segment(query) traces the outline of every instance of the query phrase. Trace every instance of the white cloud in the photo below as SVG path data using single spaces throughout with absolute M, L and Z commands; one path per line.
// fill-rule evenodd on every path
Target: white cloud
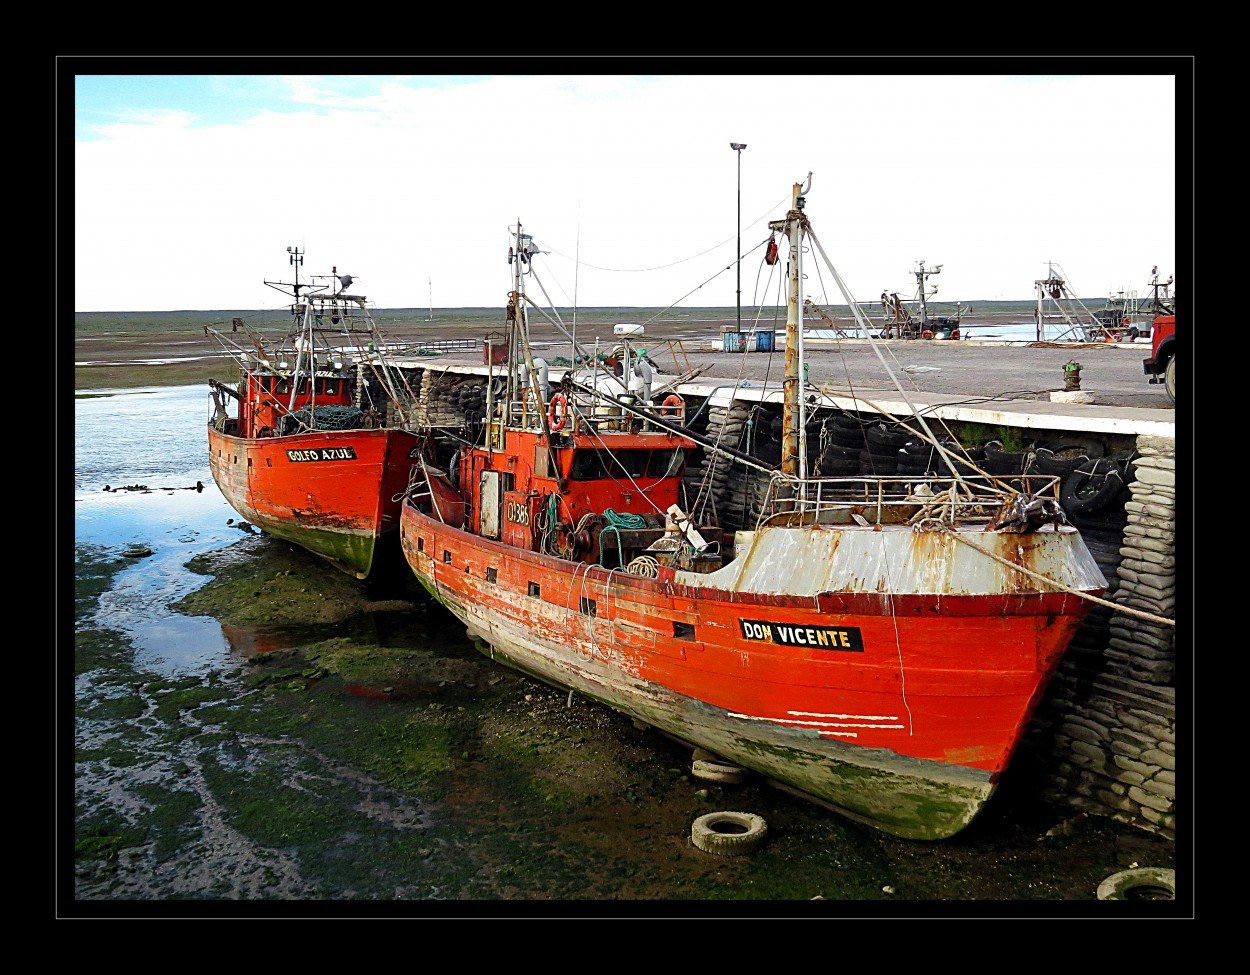
M 1173 79 L 1169 76 L 537 75 L 480 78 L 338 76 L 249 79 L 212 76 L 205 103 L 189 103 L 155 85 L 125 106 L 75 147 L 75 308 L 79 310 L 254 309 L 283 303 L 262 281 L 288 277 L 287 245 L 307 250 L 306 273 L 350 272 L 380 308 L 426 306 L 451 307 L 504 305 L 509 285 L 507 228 L 519 218 L 551 254 L 538 266 L 553 300 L 587 306 L 639 305 L 733 306 L 738 167 L 730 141 L 748 143 L 740 159 L 743 249 L 766 239 L 767 221 L 784 215 L 792 184 L 814 174 L 806 208 L 825 251 L 861 302 L 885 290 L 914 291 L 914 263 L 941 264 L 940 300 L 1027 299 L 1050 259 L 1061 263 L 1084 296 L 1143 286 L 1153 265 L 1174 273 L 1176 184 Z M 756 294 L 760 250 L 742 260 L 743 305 L 769 299 Z M 842 301 L 809 264 L 809 293 Z

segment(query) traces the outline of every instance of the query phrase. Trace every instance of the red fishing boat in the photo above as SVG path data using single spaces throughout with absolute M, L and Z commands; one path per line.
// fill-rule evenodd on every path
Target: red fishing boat
M 1151 355 L 1143 360 L 1143 370 L 1150 378 L 1151 383 L 1164 382 L 1169 397 L 1174 401 L 1176 390 L 1176 352 L 1179 342 L 1175 337 L 1175 304 L 1171 294 L 1172 276 L 1165 282 L 1159 282 L 1157 265 L 1153 270 L 1151 286 L 1153 291 L 1152 307 L 1154 314 L 1151 332 Z
M 303 283 L 298 280 L 303 254 L 290 248 L 295 283 L 265 282 L 290 294 L 294 327 L 277 348 L 269 350 L 243 319 L 234 319 L 233 330 L 252 340 L 250 350 L 216 329 L 205 329 L 239 360 L 242 374 L 238 388 L 210 382 L 215 411 L 207 430 L 211 471 L 225 499 L 243 518 L 270 535 L 301 546 L 360 579 L 369 576 L 380 544 L 397 544 L 400 499 L 421 449 L 419 435 L 404 427 L 401 387 L 390 373 L 365 296 L 347 293 L 353 277 L 336 273 Z
M 543 392 L 533 368 L 517 371 L 529 358 L 525 285 L 535 250 L 517 225 L 513 287 L 508 309 L 510 365 L 500 396 L 491 404 L 482 442 L 460 450 L 447 471 L 422 465 L 401 511 L 401 541 L 406 560 L 424 587 L 462 621 L 490 658 L 597 701 L 855 820 L 908 839 L 943 839 L 966 827 L 990 799 L 1054 670 L 1085 613 L 1107 584 L 1077 530 L 1065 523 L 1054 477 L 999 478 L 968 472 L 960 457 L 939 445 L 950 471 L 939 477 L 813 477 L 807 470 L 805 419 L 821 395 L 803 382 L 801 293 L 804 257 L 819 246 L 804 210 L 804 189 L 795 183 L 789 213 L 769 227 L 790 240 L 783 454 L 755 528 L 730 533 L 693 521 L 682 506 L 682 471 L 692 451 L 721 449 L 684 427 L 681 397 L 656 398 L 574 349 L 573 366 Z M 761 466 L 759 460 L 729 450 L 733 461 Z M 623 375 L 632 375 L 626 345 Z

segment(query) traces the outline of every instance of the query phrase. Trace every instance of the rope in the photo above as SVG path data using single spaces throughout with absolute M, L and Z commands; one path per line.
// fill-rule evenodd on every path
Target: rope
M 642 516 L 630 513 L 619 513 L 610 508 L 604 510 L 603 515 L 608 519 L 610 526 L 623 527 L 629 529 L 635 529 L 645 527 L 646 521 Z
M 659 564 L 657 559 L 651 556 L 641 555 L 631 561 L 626 567 L 626 572 L 647 578 L 658 578 L 659 572 Z
M 889 574 L 890 561 L 887 555 L 885 537 L 883 533 L 880 537 L 880 544 L 882 555 L 882 563 L 886 568 L 886 595 L 890 604 L 890 616 L 894 632 L 897 659 L 899 669 L 901 702 L 907 713 L 908 736 L 914 735 L 914 718 L 907 698 L 906 683 L 906 667 L 903 656 L 902 641 L 899 631 L 899 623 L 894 601 L 895 595 L 895 585 Z
M 603 560 L 603 536 L 609 532 L 615 533 L 616 539 L 619 564 L 613 569 L 623 567 L 624 548 L 620 535 L 620 528 L 636 529 L 645 527 L 646 521 L 642 516 L 630 513 L 619 513 L 609 508 L 602 513 L 609 523 L 599 532 L 600 565 L 607 568 Z
M 540 517 L 543 521 L 540 525 L 542 550 L 546 553 L 559 555 L 554 546 L 554 537 L 558 524 L 558 517 L 559 495 L 553 492 L 548 495 L 544 519 L 542 509 L 540 509 Z

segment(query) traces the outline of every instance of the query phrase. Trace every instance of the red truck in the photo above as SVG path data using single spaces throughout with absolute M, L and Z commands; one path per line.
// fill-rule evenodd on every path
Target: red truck
M 1176 368 L 1175 361 L 1175 309 L 1170 297 L 1169 288 L 1172 282 L 1171 276 L 1166 283 L 1159 283 L 1156 270 L 1153 285 L 1155 317 L 1152 328 L 1152 355 L 1142 361 L 1144 372 L 1151 377 L 1150 383 L 1163 382 L 1170 398 L 1175 401 Z

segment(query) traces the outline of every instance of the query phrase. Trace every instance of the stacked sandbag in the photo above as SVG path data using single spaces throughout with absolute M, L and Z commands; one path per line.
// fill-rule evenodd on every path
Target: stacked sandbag
M 1045 698 L 1026 731 L 1023 750 L 1035 753 L 1040 760 L 1038 777 L 1033 784 L 1041 798 L 1112 819 L 1175 838 L 1176 720 L 1173 690 L 1111 674 L 1102 674 L 1092 679 L 1066 658 L 1047 690 Z
M 465 425 L 465 417 L 460 390 L 472 383 L 472 379 L 450 373 L 426 369 L 421 379 L 417 402 L 410 411 L 411 421 L 415 426 L 442 427 L 459 427 Z
M 1121 584 L 1114 601 L 1120 606 L 1169 620 L 1175 619 L 1176 603 L 1175 545 L 1175 470 L 1174 439 L 1139 436 L 1137 458 L 1134 467 L 1134 479 L 1128 487 L 1132 498 L 1125 504 L 1127 515 L 1119 569 Z M 1175 675 L 1175 626 L 1126 613 L 1113 613 L 1107 657 L 1109 670 L 1152 684 L 1171 684 Z

